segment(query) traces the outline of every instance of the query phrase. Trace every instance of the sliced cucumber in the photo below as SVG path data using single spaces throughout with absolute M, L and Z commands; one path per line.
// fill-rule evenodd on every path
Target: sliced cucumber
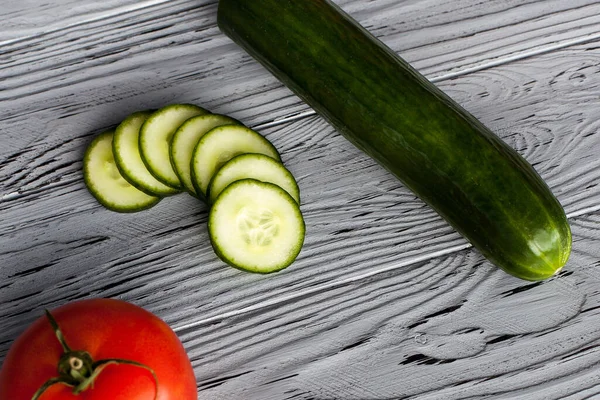
M 270 157 L 261 154 L 249 153 L 236 156 L 226 163 L 215 173 L 210 182 L 207 193 L 210 202 L 213 203 L 222 191 L 230 184 L 236 181 L 248 178 L 259 180 L 259 181 L 272 183 L 280 187 L 290 194 L 299 205 L 300 203 L 299 192 L 299 188 L 291 172 L 284 167 L 283 164 Z
M 296 259 L 304 242 L 305 224 L 299 206 L 287 192 L 276 185 L 251 179 L 246 179 L 231 183 L 220 195 L 211 208 L 208 223 L 209 236 L 214 250 L 223 261 L 236 268 L 250 272 L 263 273 L 272 273 L 287 267 Z
M 152 114 L 141 127 L 139 141 L 140 152 L 146 166 L 151 173 L 160 181 L 166 185 L 178 189 L 183 189 L 182 185 L 171 164 L 170 155 L 170 143 L 173 135 L 180 125 L 188 119 L 198 115 L 208 114 L 208 111 L 200 107 L 189 104 L 173 104 L 160 109 Z
M 175 171 L 184 187 L 192 194 L 196 194 L 192 180 L 190 168 L 191 160 L 194 148 L 202 136 L 212 129 L 218 126 L 232 124 L 240 124 L 237 120 L 223 115 L 215 114 L 207 114 L 194 117 L 189 119 L 182 124 L 175 133 L 171 142 L 170 152 L 171 162 Z
M 83 164 L 83 171 L 85 183 L 89 191 L 103 206 L 111 210 L 119 212 L 133 212 L 142 210 L 151 207 L 160 201 L 159 197 L 151 196 L 139 190 L 124 179 L 121 175 L 117 167 L 113 156 L 112 145 L 114 133 L 112 130 L 99 135 L 88 147 L 85 154 Z
M 191 163 L 192 181 L 197 193 L 206 194 L 210 180 L 216 171 L 224 164 L 232 158 L 238 155 L 246 153 L 257 153 L 266 155 L 280 161 L 280 157 L 274 146 L 266 139 L 258 133 L 246 127 L 238 125 L 225 125 L 213 129 L 204 135 L 199 141 L 194 150 Z
M 152 113 L 152 111 L 141 111 L 132 114 L 123 121 L 116 129 L 113 140 L 113 152 L 117 166 L 122 176 L 131 184 L 140 190 L 150 195 L 159 196 L 168 196 L 179 192 L 180 191 L 164 184 L 156 179 L 147 169 L 141 157 L 139 147 L 139 132 L 142 125 Z

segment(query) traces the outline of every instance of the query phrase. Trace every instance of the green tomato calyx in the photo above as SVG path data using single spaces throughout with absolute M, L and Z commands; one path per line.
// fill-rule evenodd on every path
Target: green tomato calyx
M 54 385 L 59 384 L 72 388 L 73 394 L 78 395 L 89 388 L 92 387 L 96 379 L 104 369 L 109 365 L 120 365 L 124 364 L 136 366 L 145 369 L 151 373 L 155 382 L 156 390 L 153 400 L 156 400 L 158 396 L 158 380 L 154 371 L 149 367 L 145 365 L 131 360 L 115 359 L 106 359 L 94 361 L 92 357 L 87 351 L 81 350 L 72 350 L 68 345 L 65 338 L 56 321 L 50 312 L 46 310 L 46 316 L 55 334 L 63 349 L 63 354 L 58 363 L 58 376 L 51 378 L 42 385 L 33 395 L 32 400 L 39 400 L 43 393 L 50 387 Z

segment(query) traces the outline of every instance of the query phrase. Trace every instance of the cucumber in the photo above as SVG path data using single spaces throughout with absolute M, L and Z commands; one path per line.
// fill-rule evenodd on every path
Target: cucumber
M 245 271 L 259 273 L 271 273 L 286 268 L 296 259 L 303 245 L 305 234 L 305 225 L 298 204 L 287 192 L 276 185 L 251 179 L 246 179 L 232 183 L 220 195 L 210 209 L 208 224 L 209 235 L 212 246 L 219 258 L 231 266 Z
M 380 163 L 433 208 L 490 260 L 505 271 L 519 278 L 535 281 L 551 277 L 566 264 L 571 250 L 571 232 L 563 208 L 531 165 L 481 123 L 330 1 L 326 0 L 297 1 L 285 0 L 219 0 L 218 26 L 333 125 L 351 142 Z
M 93 140 L 86 150 L 83 162 L 83 171 L 84 181 L 89 191 L 96 199 L 101 204 L 108 209 L 119 212 L 131 212 L 140 211 L 152 207 L 160 201 L 159 197 L 149 195 L 139 190 L 124 179 L 121 175 L 117 167 L 113 156 L 112 145 L 114 131 L 108 131 L 101 134 Z
M 179 190 L 184 189 L 171 164 L 170 153 L 170 142 L 175 132 L 184 121 L 198 115 L 208 114 L 208 111 L 200 107 L 189 104 L 174 104 L 162 108 L 152 114 L 141 127 L 139 139 L 139 146 L 142 158 L 147 168 L 154 177 L 166 185 Z
M 266 155 L 280 161 L 280 157 L 274 146 L 265 138 L 255 131 L 243 126 L 237 125 L 224 125 L 213 129 L 204 135 L 199 141 L 194 150 L 191 162 L 192 180 L 197 193 L 206 195 L 207 189 L 213 174 L 224 164 L 232 158 L 238 155 L 246 153 L 257 153 Z
M 182 124 L 175 133 L 172 139 L 170 149 L 170 158 L 174 169 L 182 184 L 192 195 L 197 195 L 192 181 L 190 166 L 192 155 L 196 144 L 203 135 L 212 129 L 218 126 L 230 124 L 241 124 L 237 120 L 223 115 L 215 114 L 207 114 L 191 118 Z
M 139 147 L 139 132 L 142 125 L 152 113 L 152 111 L 141 111 L 132 114 L 122 121 L 116 129 L 113 140 L 113 152 L 117 166 L 122 176 L 131 184 L 140 190 L 150 195 L 157 196 L 168 196 L 179 192 L 180 191 L 168 186 L 157 180 L 147 169 L 141 157 Z
M 210 202 L 214 203 L 218 196 L 227 186 L 236 181 L 247 178 L 251 178 L 259 181 L 272 183 L 280 187 L 293 197 L 296 203 L 300 204 L 299 188 L 292 174 L 281 163 L 270 157 L 260 154 L 249 153 L 236 156 L 222 166 L 214 175 L 211 180 L 208 189 L 208 197 Z

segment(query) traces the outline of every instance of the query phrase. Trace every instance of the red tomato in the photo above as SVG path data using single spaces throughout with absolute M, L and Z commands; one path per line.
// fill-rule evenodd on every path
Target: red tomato
M 155 372 L 158 382 L 158 392 L 151 372 L 141 367 L 127 364 L 108 365 L 99 373 L 93 385 L 78 395 L 72 394 L 73 388 L 60 384 L 53 385 L 40 396 L 39 400 L 153 400 L 156 395 L 157 400 L 197 400 L 195 376 L 190 361 L 179 339 L 166 323 L 144 309 L 123 301 L 107 299 L 94 299 L 74 302 L 51 311 L 70 349 L 87 351 L 94 361 L 109 359 L 120 359 L 132 361 L 145 365 Z M 0 371 L 0 399 L 21 400 L 31 400 L 36 391 L 49 379 L 58 376 L 57 367 L 60 359 L 64 352 L 47 317 L 43 316 L 32 324 L 14 343 L 8 353 Z

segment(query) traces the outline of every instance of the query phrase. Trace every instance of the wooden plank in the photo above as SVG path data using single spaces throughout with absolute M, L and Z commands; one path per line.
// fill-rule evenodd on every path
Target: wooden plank
M 334 0 L 341 6 L 378 35 L 409 35 L 414 40 L 414 31 L 425 31 L 443 41 L 458 44 L 460 50 L 467 49 L 469 44 L 482 45 L 481 39 L 468 43 L 469 38 L 510 26 L 514 34 L 501 34 L 493 39 L 501 39 L 500 47 L 511 45 L 516 47 L 511 50 L 522 51 L 548 44 L 596 33 L 593 27 L 594 19 L 584 18 L 594 15 L 593 9 L 586 8 L 594 5 L 594 1 L 578 0 L 567 3 L 559 1 L 521 0 L 480 2 L 475 0 L 445 1 L 420 0 L 414 1 L 399 1 L 381 0 L 371 1 L 367 8 L 360 0 Z M 124 1 L 109 0 L 105 1 L 91 0 L 84 3 L 72 0 L 58 0 L 50 3 L 32 5 L 30 1 L 7 0 L 3 5 L 2 14 L 6 22 L 0 29 L 0 43 L 16 42 L 50 33 L 61 32 L 71 27 L 89 24 L 149 9 L 159 9 L 168 2 L 164 0 Z M 197 7 L 204 4 L 216 4 L 217 0 L 205 0 L 201 3 L 188 0 L 174 2 L 179 9 Z M 411 46 L 420 47 L 424 44 L 430 44 L 426 35 L 420 35 L 420 43 L 413 42 Z M 446 42 L 446 51 L 442 54 L 447 57 L 454 52 Z M 458 21 L 463 29 L 457 30 L 452 26 Z M 483 46 L 486 53 L 496 50 Z M 462 59 L 462 54 L 455 54 Z
M 593 199 L 585 198 L 589 192 L 582 190 L 594 184 L 595 173 L 594 144 L 597 140 L 594 101 L 598 85 L 598 57 L 593 44 L 521 62 L 505 68 L 498 68 L 472 75 L 466 80 L 441 81 L 440 86 L 523 154 L 548 180 L 570 212 L 593 205 Z M 6 144 L 0 152 L 4 152 L 4 159 L 1 165 L 0 188 L 4 197 L 18 190 L 28 191 L 58 180 L 66 183 L 76 180 L 84 147 L 91 134 L 122 119 L 126 114 L 138 108 L 146 108 L 159 106 L 159 99 L 145 100 L 140 94 L 134 106 L 130 98 L 81 110 L 73 115 L 53 120 L 51 116 L 61 111 L 47 109 L 34 114 L 30 118 L 18 117 L 6 119 L 0 127 L 5 134 Z M 289 140 L 292 147 L 305 140 L 300 135 L 310 136 L 314 129 L 308 128 L 303 133 L 302 122 Z M 582 172 L 577 168 L 576 160 L 590 160 L 588 176 L 581 180 L 572 180 Z M 244 119 L 240 112 L 227 108 L 218 108 L 216 112 L 225 112 L 251 125 L 253 121 Z M 559 192 L 577 190 L 579 194 L 569 198 Z M 319 172 L 305 170 L 300 173 L 315 175 Z M 290 136 L 284 128 L 280 136 Z M 558 174 L 564 169 L 570 170 L 569 174 Z M 545 64 L 554 64 L 550 70 Z M 577 156 L 569 156 L 574 151 Z
M 492 267 L 471 249 L 347 286 L 338 287 L 239 317 L 229 318 L 188 331 L 180 330 L 197 371 L 201 399 L 290 399 L 329 398 L 362 399 L 401 398 L 427 399 L 504 398 L 549 400 L 593 396 L 599 392 L 600 371 L 595 367 L 600 361 L 600 294 L 598 287 L 600 272 L 598 241 L 600 237 L 600 214 L 572 220 L 575 244 L 571 270 L 543 283 L 527 284 L 510 277 Z
M 0 316 L 6 319 L 6 336 L 15 335 L 19 328 L 34 315 L 32 310 L 40 305 L 53 306 L 70 299 L 92 296 L 124 297 L 156 309 L 171 323 L 183 324 L 215 317 L 249 307 L 254 308 L 342 281 L 347 278 L 410 265 L 416 261 L 454 252 L 465 247 L 465 241 L 388 173 L 348 143 L 321 119 L 313 117 L 261 130 L 280 150 L 284 161 L 299 180 L 308 231 L 306 245 L 299 259 L 289 270 L 267 277 L 245 274 L 226 267 L 212 254 L 205 228 L 206 208 L 187 195 L 166 199 L 156 208 L 139 214 L 121 215 L 102 209 L 85 190 L 80 171 L 82 152 L 90 137 L 72 130 L 73 140 L 58 143 L 36 162 L 67 166 L 54 172 L 48 166 L 40 172 L 64 179 L 68 183 L 1 202 L 3 247 L 0 256 L 1 271 Z M 583 46 L 545 55 L 448 81 L 442 87 L 493 128 L 534 163 L 572 215 L 598 206 L 598 161 L 594 150 L 599 148 L 594 100 L 600 83 L 598 54 Z M 77 116 L 83 124 L 98 111 L 89 110 Z M 3 175 L 14 180 L 20 170 Z M 28 165 L 24 178 L 35 169 Z M 23 168 L 21 162 L 15 161 L 16 168 Z M 14 164 L 4 164 L 5 172 Z
M 3 23 L 0 29 L 0 44 L 20 41 L 24 38 L 31 37 L 49 32 L 57 32 L 69 27 L 106 19 L 112 16 L 123 14 L 138 9 L 142 9 L 166 2 L 165 0 L 89 0 L 84 2 L 75 0 L 57 0 L 40 4 L 38 0 L 4 0 L 0 12 L 3 17 Z
M 306 106 L 219 32 L 215 25 L 216 3 L 207 1 L 176 0 L 138 9 L 114 9 L 107 3 L 105 17 L 34 36 L 4 47 L 0 62 L 0 98 L 5 105 L 0 113 L 0 132 L 6 140 L 0 152 L 0 161 L 16 159 L 28 172 L 47 148 L 59 146 L 62 141 L 77 140 L 76 133 L 95 131 L 118 122 L 130 112 L 142 108 L 157 107 L 169 102 L 197 102 L 216 112 L 229 113 L 251 125 L 259 124 L 308 111 Z M 339 3 L 393 48 L 433 79 L 468 71 L 581 40 L 586 40 L 598 33 L 600 4 L 591 0 L 568 2 L 524 1 L 494 2 L 483 8 L 476 0 L 433 2 L 424 0 L 417 2 L 374 1 L 364 8 L 364 1 L 350 0 Z M 35 175 L 16 184 L 0 183 L 3 195 L 18 190 L 25 191 L 41 187 L 55 178 L 38 179 Z
M 597 40 L 600 33 L 597 2 L 579 1 L 574 2 L 525 0 L 493 1 L 473 1 L 465 2 L 428 0 L 418 1 L 405 1 L 383 0 L 369 3 L 368 8 L 360 1 L 348 3 L 340 2 L 341 6 L 393 49 L 434 80 L 447 77 L 521 57 L 527 57 L 540 51 L 549 50 L 589 39 Z
M 224 318 L 189 330 L 174 324 L 190 355 L 197 375 L 200 399 L 243 399 L 340 398 L 349 399 L 410 397 L 417 399 L 462 399 L 474 396 L 542 400 L 578 398 L 598 392 L 599 371 L 594 367 L 600 360 L 600 293 L 598 287 L 600 272 L 598 241 L 600 237 L 600 214 L 573 219 L 574 251 L 571 262 L 575 267 L 552 280 L 536 284 L 528 284 L 510 277 L 488 264 L 476 252 L 469 250 L 417 264 L 354 283 L 295 298 L 291 301 L 232 318 Z M 2 331 L 0 344 L 4 351 L 13 333 Z M 164 315 L 159 305 L 149 305 L 150 310 Z M 12 315 L 2 321 L 13 322 L 20 315 Z

